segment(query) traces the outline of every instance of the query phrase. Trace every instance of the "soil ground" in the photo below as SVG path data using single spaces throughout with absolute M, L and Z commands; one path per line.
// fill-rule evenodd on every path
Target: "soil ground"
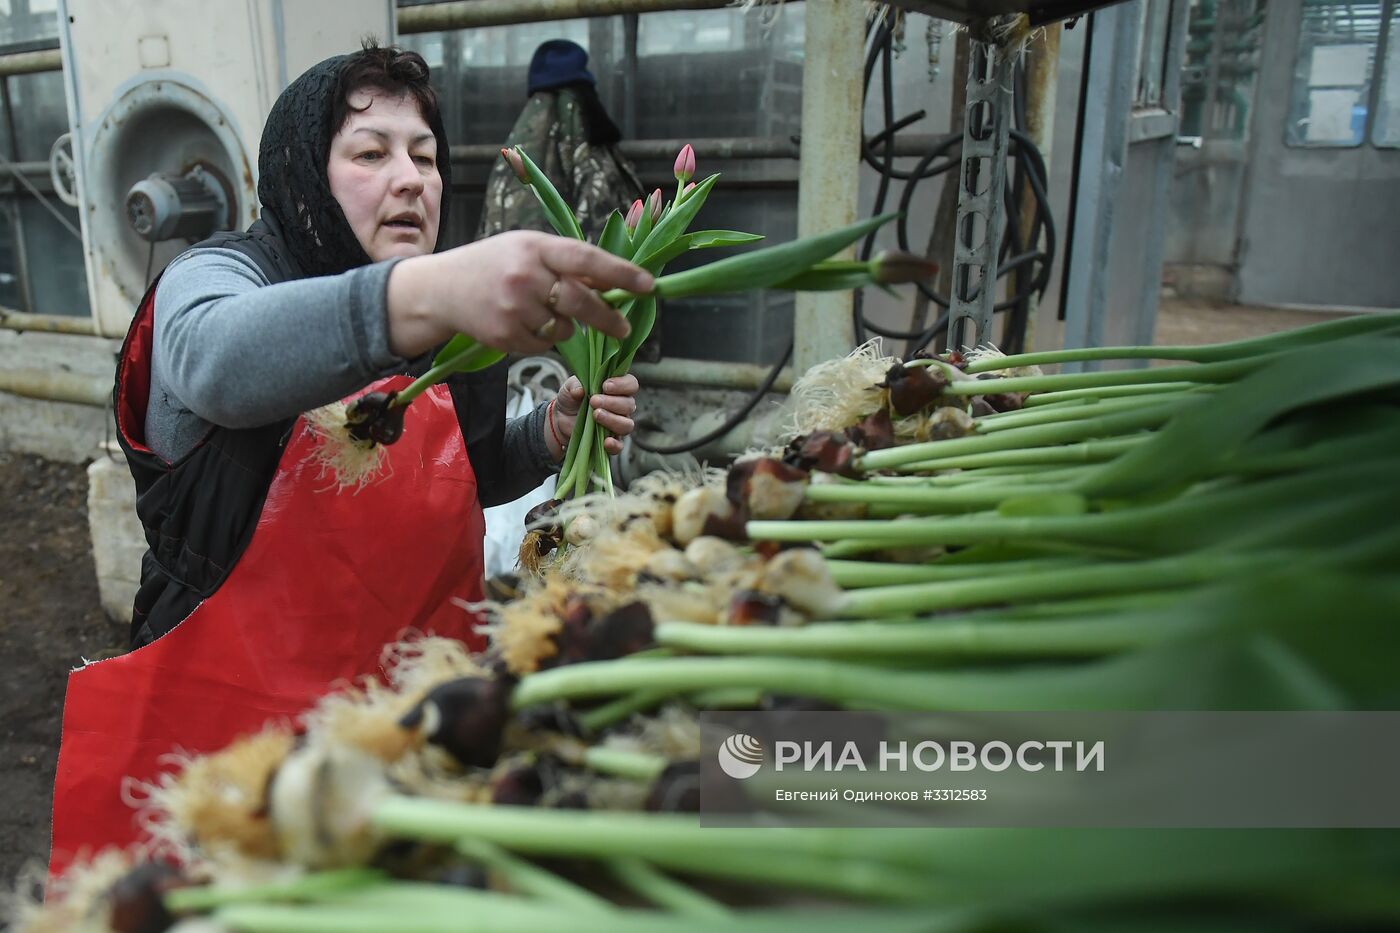
M 0 890 L 8 889 L 26 861 L 47 859 L 51 795 L 67 672 L 84 658 L 98 657 L 125 644 L 125 626 L 109 621 L 99 604 L 86 515 L 86 475 L 84 467 L 0 452 L 0 629 L 0 654 L 8 668 L 0 689 L 0 873 Z M 1297 327 L 1334 317 L 1328 314 L 1227 306 L 1164 299 L 1159 313 L 1157 344 L 1191 344 L 1236 339 Z
M 100 607 L 86 514 L 87 475 L 83 466 L 0 452 L 0 621 L 0 654 L 7 671 L 0 683 L 0 891 L 10 889 L 25 862 L 45 863 L 48 855 L 51 797 L 67 672 L 84 658 L 92 658 L 126 643 L 126 626 L 111 621 Z

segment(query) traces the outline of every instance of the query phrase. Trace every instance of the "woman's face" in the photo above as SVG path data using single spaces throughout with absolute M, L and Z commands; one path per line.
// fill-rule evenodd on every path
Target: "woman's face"
M 331 191 L 340 205 L 358 241 L 373 261 L 431 253 L 436 245 L 443 183 L 437 169 L 437 141 L 411 96 L 392 97 L 371 89 L 352 92 L 348 99 L 352 109 L 344 125 L 331 142 L 327 171 Z

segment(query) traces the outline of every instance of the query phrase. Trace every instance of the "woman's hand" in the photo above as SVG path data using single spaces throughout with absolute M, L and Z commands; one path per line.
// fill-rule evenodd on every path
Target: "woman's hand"
M 537 354 L 572 335 L 575 320 L 619 339 L 630 329 L 622 315 L 594 292 L 618 287 L 639 293 L 650 293 L 654 279 L 645 270 L 582 241 L 530 231 L 511 231 L 441 253 L 404 259 L 393 268 L 388 283 L 389 348 L 400 357 L 413 358 L 461 332 L 498 351 Z
M 635 398 L 639 385 L 635 376 L 628 374 L 604 380 L 601 392 L 592 396 L 589 402 L 594 411 L 598 425 L 608 430 L 612 434 L 603 441 L 607 454 L 619 454 L 623 448 L 621 438 L 633 432 L 635 425 L 632 417 L 637 407 Z M 546 444 L 555 460 L 562 460 L 569 440 L 577 425 L 585 394 L 584 389 L 576 376 L 569 376 L 550 407 L 547 417 L 552 420 L 544 428 Z

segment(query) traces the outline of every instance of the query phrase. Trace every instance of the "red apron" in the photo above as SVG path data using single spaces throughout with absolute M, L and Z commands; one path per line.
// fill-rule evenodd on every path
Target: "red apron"
M 315 440 L 299 419 L 279 463 L 251 540 L 222 586 L 170 632 L 129 654 L 85 666 L 69 675 L 55 785 L 50 873 L 57 877 L 76 855 L 140 841 L 137 812 L 121 799 L 124 778 L 151 781 L 160 772 L 159 758 L 177 748 L 190 753 L 213 752 L 271 719 L 290 718 L 308 707 L 336 681 L 379 671 L 380 649 L 409 628 L 462 639 L 478 650 L 484 642 L 473 630 L 476 619 L 451 601 L 482 599 L 484 523 L 475 481 L 447 387 L 436 385 L 407 408 L 402 439 L 387 448 L 387 474 L 357 491 L 335 492 L 308 457 Z M 395 376 L 366 389 L 401 388 L 409 379 Z

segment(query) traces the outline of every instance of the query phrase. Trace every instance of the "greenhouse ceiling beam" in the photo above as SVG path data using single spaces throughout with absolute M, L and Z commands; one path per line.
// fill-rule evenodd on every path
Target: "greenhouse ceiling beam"
M 732 6 L 732 0 L 457 0 L 453 2 L 435 3 L 399 8 L 396 26 L 400 35 L 458 29 L 638 13 L 712 9 Z

